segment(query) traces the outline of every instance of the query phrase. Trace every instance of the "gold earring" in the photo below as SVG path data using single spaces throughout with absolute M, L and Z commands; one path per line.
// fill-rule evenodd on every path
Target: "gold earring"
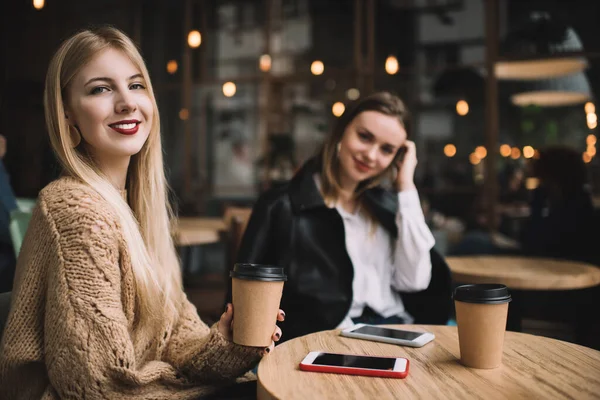
M 77 127 L 73 125 L 69 125 L 69 133 L 71 141 L 71 146 L 72 148 L 76 148 L 81 142 L 81 135 L 78 128 Z

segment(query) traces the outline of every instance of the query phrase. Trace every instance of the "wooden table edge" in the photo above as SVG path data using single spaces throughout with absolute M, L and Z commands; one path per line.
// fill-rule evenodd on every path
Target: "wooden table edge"
M 527 333 L 510 331 L 505 331 L 505 340 L 511 336 L 526 336 L 536 338 L 540 338 L 551 343 L 560 343 L 560 345 L 569 347 L 575 350 L 600 354 L 600 351 L 577 344 L 557 339 L 544 336 Z M 404 325 L 393 324 L 389 325 L 381 325 L 395 328 L 419 331 L 426 331 L 434 327 L 433 332 L 439 328 L 446 330 L 455 331 L 459 330 L 457 326 L 439 325 L 424 325 L 418 324 Z M 257 400 L 263 400 L 280 399 L 276 395 L 272 393 L 265 387 L 261 381 L 261 365 L 263 365 L 264 357 L 258 364 L 256 376 L 257 376 Z M 343 329 L 331 329 L 333 330 L 328 330 L 311 333 L 297 338 L 292 339 L 276 347 L 282 347 L 294 340 L 296 340 L 310 335 L 325 334 L 339 335 L 339 332 Z M 296 368 L 300 369 L 297 365 Z

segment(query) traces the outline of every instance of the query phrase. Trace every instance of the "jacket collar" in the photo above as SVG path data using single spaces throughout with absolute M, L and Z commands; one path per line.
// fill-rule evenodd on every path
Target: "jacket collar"
M 304 164 L 292 179 L 289 188 L 290 200 L 295 213 L 317 208 L 326 207 L 324 200 L 315 182 L 313 175 L 318 172 L 318 164 L 316 158 L 312 158 Z M 364 194 L 366 204 L 372 212 L 374 216 L 384 228 L 394 236 L 397 236 L 397 227 L 394 219 L 398 209 L 398 196 L 394 193 L 379 186 L 368 190 Z
M 326 207 L 322 196 L 314 180 L 313 176 L 318 170 L 317 162 L 316 158 L 312 158 L 307 161 L 291 180 L 289 190 L 291 203 L 294 211 L 298 212 L 321 207 Z

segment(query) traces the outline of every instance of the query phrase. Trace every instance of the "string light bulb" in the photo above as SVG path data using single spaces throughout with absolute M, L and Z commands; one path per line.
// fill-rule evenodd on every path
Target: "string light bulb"
M 590 134 L 586 137 L 586 143 L 588 146 L 591 145 L 595 145 L 597 141 L 596 135 Z
M 456 111 L 458 115 L 463 116 L 467 115 L 469 111 L 469 106 L 466 100 L 459 100 L 456 104 Z
M 324 70 L 324 65 L 322 61 L 318 60 L 315 60 L 311 65 L 311 73 L 314 75 L 319 75 L 323 74 Z
M 477 156 L 480 159 L 484 159 L 487 155 L 487 149 L 483 146 L 477 146 L 474 152 Z
M 235 95 L 237 89 L 235 84 L 232 82 L 227 82 L 223 84 L 222 88 L 223 94 L 227 97 L 231 97 Z
M 444 148 L 444 153 L 446 156 L 450 158 L 455 156 L 457 152 L 456 146 L 452 144 L 447 144 Z
M 270 55 L 268 54 L 264 54 L 260 56 L 259 61 L 259 66 L 260 70 L 264 72 L 268 72 L 271 68 L 272 64 L 272 59 Z
M 591 102 L 587 102 L 584 107 L 586 114 L 595 113 L 595 107 L 594 103 Z
M 399 64 L 397 58 L 391 55 L 387 57 L 385 64 L 385 69 L 388 74 L 393 75 L 394 75 L 398 72 L 399 68 Z
M 332 112 L 334 116 L 339 117 L 344 113 L 345 109 L 345 105 L 341 102 L 337 102 L 333 104 L 332 108 Z
M 178 69 L 178 64 L 176 60 L 169 60 L 167 64 L 167 72 L 171 75 L 176 73 Z
M 193 30 L 189 32 L 188 37 L 188 45 L 192 48 L 196 48 L 200 46 L 201 42 L 201 36 L 200 32 L 196 30 Z
M 519 148 L 517 147 L 513 147 L 511 150 L 511 158 L 516 160 L 516 159 L 520 158 L 521 154 L 521 152 Z

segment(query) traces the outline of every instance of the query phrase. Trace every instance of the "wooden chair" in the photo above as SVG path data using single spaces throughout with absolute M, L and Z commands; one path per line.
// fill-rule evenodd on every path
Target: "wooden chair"
M 230 206 L 225 208 L 224 217 L 225 223 L 228 228 L 227 232 L 228 236 L 227 261 L 227 266 L 226 271 L 228 280 L 229 269 L 231 269 L 237 258 L 237 253 L 252 212 L 252 208 L 248 207 L 234 207 Z
M 191 302 L 196 306 L 200 316 L 206 324 L 211 324 L 219 319 L 223 311 L 225 299 L 230 278 L 229 273 L 236 259 L 238 249 L 249 219 L 252 209 L 241 207 L 226 207 L 224 211 L 224 221 L 227 228 L 222 234 L 221 240 L 225 248 L 225 265 L 223 273 L 213 276 L 203 276 L 203 281 L 201 285 L 190 285 L 186 287 L 186 291 Z

